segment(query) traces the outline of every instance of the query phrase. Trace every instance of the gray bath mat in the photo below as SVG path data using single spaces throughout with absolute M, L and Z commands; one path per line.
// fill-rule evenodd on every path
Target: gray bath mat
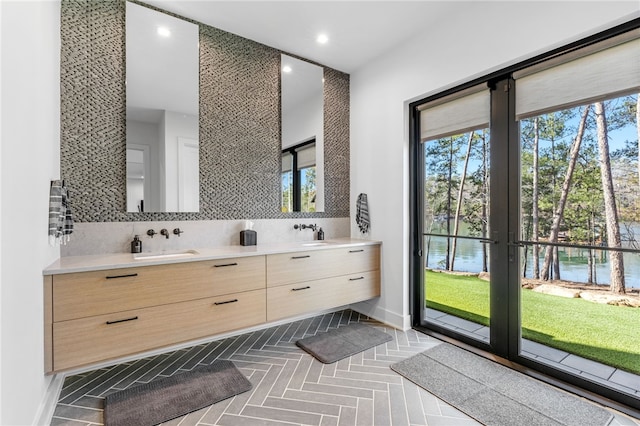
M 249 390 L 253 387 L 248 380 L 234 365 L 231 361 L 219 360 L 210 365 L 196 368 L 191 371 L 174 375 L 169 377 L 126 389 L 106 396 L 104 407 L 104 425 L 109 426 L 136 426 L 155 425 L 187 414 Z
M 355 323 L 324 333 L 322 333 L 296 341 L 296 345 L 312 355 L 320 361 L 329 364 L 392 340 L 390 335 L 374 328 L 363 324 Z
M 393 370 L 487 426 L 502 425 L 534 425 L 541 426 L 550 425 L 601 426 L 608 425 L 613 417 L 611 413 L 579 397 L 567 393 L 494 362 L 449 344 L 443 343 L 435 347 L 390 366 Z

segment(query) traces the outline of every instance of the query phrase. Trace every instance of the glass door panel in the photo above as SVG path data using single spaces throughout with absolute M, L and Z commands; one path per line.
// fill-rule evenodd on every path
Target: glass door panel
M 521 166 L 521 234 L 520 249 L 521 293 L 521 328 L 520 355 L 555 368 L 580 375 L 599 384 L 633 395 L 640 390 L 640 312 L 640 287 L 640 173 L 638 151 L 637 95 L 621 97 L 535 116 L 520 121 Z
M 489 216 L 489 162 L 490 144 L 488 127 L 424 142 L 424 192 L 423 255 L 424 263 L 425 305 L 424 320 L 442 331 L 449 331 L 489 344 L 489 244 L 487 244 Z

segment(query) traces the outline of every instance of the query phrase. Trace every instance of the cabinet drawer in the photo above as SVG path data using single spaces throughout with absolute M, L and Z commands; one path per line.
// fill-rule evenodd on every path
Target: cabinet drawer
M 279 254 L 267 256 L 267 286 L 278 286 L 284 284 L 309 281 L 328 277 L 375 270 L 379 269 L 379 246 L 375 245 L 353 247 Z
M 327 309 L 357 302 L 379 296 L 380 290 L 379 271 L 367 272 L 280 286 L 267 288 L 267 320 L 271 321 L 318 310 Z
M 55 323 L 53 329 L 54 370 L 61 370 L 136 353 L 142 351 L 178 343 L 232 330 L 263 323 L 266 318 L 265 289 L 185 302 L 163 306 L 159 306 Z
M 265 287 L 265 256 L 256 256 L 212 261 L 190 262 L 162 265 L 99 271 L 55 275 L 53 279 L 53 318 L 55 322 L 147 307 L 263 288 Z

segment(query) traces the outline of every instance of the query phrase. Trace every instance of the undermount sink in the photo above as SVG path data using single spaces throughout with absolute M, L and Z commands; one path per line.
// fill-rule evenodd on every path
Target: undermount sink
M 166 259 L 188 257 L 199 254 L 199 252 L 195 250 L 184 250 L 180 251 L 165 252 L 155 253 L 139 253 L 133 254 L 134 260 L 143 260 Z

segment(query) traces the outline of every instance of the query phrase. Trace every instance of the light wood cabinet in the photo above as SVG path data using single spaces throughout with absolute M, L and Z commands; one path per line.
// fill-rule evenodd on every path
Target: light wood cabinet
M 361 245 L 293 252 L 136 267 L 46 275 L 44 279 L 45 311 L 45 372 L 53 372 L 67 370 L 245 328 L 280 319 L 345 305 L 380 296 L 379 245 Z
M 53 324 L 54 346 L 53 358 L 56 371 L 103 360 L 204 337 L 223 332 L 259 324 L 265 322 L 265 289 L 229 295 L 150 307 L 59 322 Z
M 126 311 L 143 307 L 160 305 L 214 296 L 258 289 L 265 287 L 265 256 L 234 258 L 215 261 L 189 262 L 184 263 L 55 275 L 53 282 L 53 321 L 61 321 L 110 313 L 116 311 Z
M 45 368 L 47 372 L 64 370 L 89 364 L 260 324 L 266 322 L 266 261 L 264 255 L 209 261 L 190 262 L 53 275 L 45 278 L 45 306 L 50 307 L 45 312 Z
M 267 256 L 267 286 L 270 287 L 284 284 L 308 281 L 359 272 L 369 271 L 379 269 L 379 246 L 363 246 L 339 248 L 326 250 L 296 252 L 277 254 Z
M 273 287 L 267 288 L 267 320 L 272 321 L 297 315 L 312 311 L 322 310 L 345 305 L 369 299 L 380 295 L 379 271 L 371 271 L 353 275 L 347 275 Z
M 307 312 L 333 308 L 369 299 L 380 295 L 379 255 L 379 246 L 372 246 L 340 248 L 313 252 L 299 252 L 271 255 L 267 255 L 267 320 L 272 321 L 297 315 Z

